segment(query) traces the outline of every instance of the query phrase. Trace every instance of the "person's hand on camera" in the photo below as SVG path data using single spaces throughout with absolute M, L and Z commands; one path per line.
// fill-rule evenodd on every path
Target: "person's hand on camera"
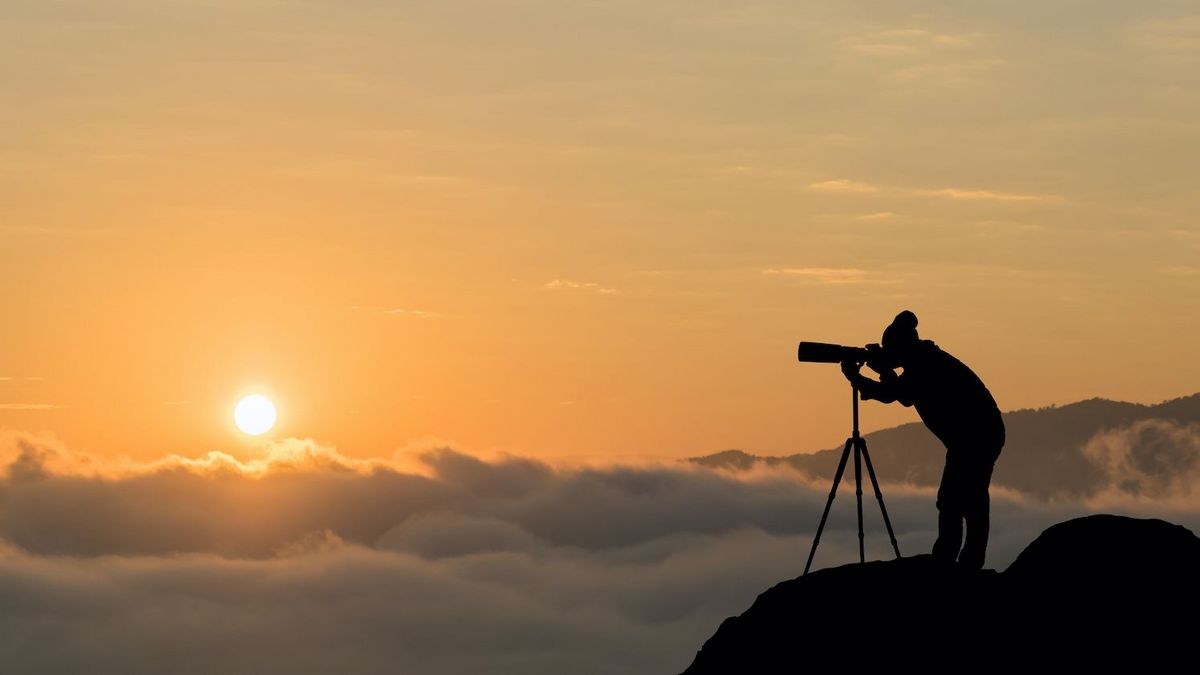
M 894 375 L 894 369 L 890 364 L 881 346 L 877 344 L 870 344 L 866 346 L 867 354 L 867 358 L 866 365 L 872 370 L 881 376 Z
M 855 382 L 857 378 L 861 377 L 860 372 L 861 364 L 852 360 L 848 360 L 841 363 L 841 369 L 843 374 L 851 383 Z

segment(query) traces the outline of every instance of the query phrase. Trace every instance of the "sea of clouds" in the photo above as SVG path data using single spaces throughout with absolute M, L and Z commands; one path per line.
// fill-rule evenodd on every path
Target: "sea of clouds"
M 800 574 L 829 488 L 784 468 L 734 474 L 679 463 L 598 466 L 558 465 L 516 455 L 483 458 L 441 447 L 381 460 L 354 460 L 310 441 L 287 439 L 248 463 L 217 453 L 196 459 L 171 457 L 152 463 L 115 462 L 74 454 L 52 438 L 9 433 L 0 444 L 0 665 L 4 672 L 223 673 L 667 673 L 681 671 L 724 617 L 742 612 L 766 587 Z M 1190 491 L 1147 489 L 1140 439 L 1177 449 L 1186 429 L 1144 426 L 1114 432 L 1089 444 L 1090 456 L 1113 471 L 1113 489 L 1096 499 L 1039 501 L 993 488 L 991 566 L 1003 569 L 1046 525 L 1096 510 L 1160 517 L 1196 528 L 1200 523 Z M 885 484 L 887 504 L 903 553 L 926 552 L 933 541 L 936 517 L 932 490 Z M 852 490 L 844 485 L 818 552 L 817 567 L 850 562 L 858 555 Z M 865 499 L 869 556 L 887 558 L 890 549 L 869 488 Z M 1158 454 L 1178 463 L 1178 452 Z

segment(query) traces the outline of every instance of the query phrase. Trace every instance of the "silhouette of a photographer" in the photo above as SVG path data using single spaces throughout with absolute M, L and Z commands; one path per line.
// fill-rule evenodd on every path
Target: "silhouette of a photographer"
M 929 340 L 918 339 L 916 314 L 906 310 L 897 315 L 883 333 L 881 345 L 869 345 L 867 365 L 881 376 L 878 382 L 860 374 L 861 363 L 842 362 L 842 371 L 850 382 L 859 389 L 862 398 L 888 403 L 898 401 L 906 406 L 914 406 L 926 426 L 947 447 L 946 462 L 937 497 L 939 514 L 938 535 L 932 553 L 935 558 L 950 562 L 957 560 L 964 568 L 979 569 L 983 566 L 989 530 L 989 486 L 994 465 L 1005 442 L 1005 429 L 997 404 L 980 378 L 964 364 Z M 963 543 L 963 519 L 966 523 L 966 539 Z M 895 368 L 902 368 L 902 374 L 896 375 Z

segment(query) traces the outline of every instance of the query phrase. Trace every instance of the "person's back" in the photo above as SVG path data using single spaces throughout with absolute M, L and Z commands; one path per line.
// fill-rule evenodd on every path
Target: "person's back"
M 995 439 L 1002 446 L 1004 439 L 1004 427 L 1000 411 L 992 395 L 978 376 L 962 362 L 929 340 L 920 340 L 904 367 L 904 371 L 898 378 L 907 397 L 898 397 L 901 403 L 914 406 L 926 426 L 949 448 L 976 441 L 981 438 Z
M 922 420 L 947 448 L 946 464 L 938 494 L 939 533 L 932 552 L 935 557 L 977 569 L 983 565 L 988 535 L 990 502 L 988 491 L 993 468 L 1005 441 L 1005 431 L 1000 411 L 988 389 L 970 368 L 929 340 L 919 340 L 916 329 L 918 319 L 910 310 L 900 313 L 884 332 L 881 349 L 873 350 L 868 365 L 881 375 L 878 382 L 860 375 L 858 363 L 843 363 L 843 372 L 864 398 L 888 403 L 896 401 L 915 407 Z M 967 537 L 963 544 L 963 519 L 967 522 Z M 894 373 L 896 367 L 904 368 L 901 375 Z

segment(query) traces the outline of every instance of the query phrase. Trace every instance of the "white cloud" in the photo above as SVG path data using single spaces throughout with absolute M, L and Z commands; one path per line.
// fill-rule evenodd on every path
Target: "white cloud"
M 888 211 L 881 212 L 877 212 L 859 215 L 858 220 L 865 220 L 869 221 L 880 220 L 889 220 L 898 217 L 898 214 Z
M 0 480 L 0 635 L 0 666 L 7 672 L 180 672 L 419 672 L 431 675 L 680 672 L 724 617 L 743 611 L 767 586 L 800 574 L 828 489 L 789 471 L 760 468 L 744 477 L 678 464 L 559 467 L 515 456 L 486 461 L 445 448 L 388 460 L 353 460 L 309 441 L 285 440 L 253 463 L 218 454 L 141 464 L 113 463 L 72 453 L 49 439 L 10 434 L 0 445 L 8 466 Z M 1003 567 L 1046 526 L 1087 510 L 1079 504 L 1040 505 L 1003 490 L 993 490 L 992 565 Z M 929 549 L 936 520 L 933 490 L 884 484 L 889 511 L 905 554 Z M 858 554 L 852 491 L 844 484 L 817 556 L 818 567 L 852 561 Z M 868 530 L 868 556 L 888 557 L 888 541 L 876 520 Z M 1139 511 L 1194 525 L 1196 510 L 1166 511 L 1147 500 Z M 418 470 L 402 468 L 412 458 Z
M 762 270 L 764 275 L 796 277 L 802 278 L 825 284 L 857 284 L 878 280 L 872 279 L 867 271 L 857 268 L 803 267 L 798 268 L 770 268 Z
M 350 308 L 357 311 L 370 311 L 395 316 L 402 316 L 420 319 L 424 319 L 441 318 L 443 315 L 439 313 L 420 309 L 406 308 L 399 307 L 395 308 L 352 305 Z
M 946 187 L 938 188 L 916 188 L 883 186 L 843 179 L 836 179 L 810 183 L 807 188 L 814 191 L 838 193 L 878 194 L 882 196 L 931 197 L 958 200 L 1010 202 L 1022 202 L 1056 200 L 1061 198 L 1054 195 L 1020 193 L 981 188 Z M 897 215 L 889 211 L 883 211 L 860 216 L 861 219 L 874 219 L 889 218 Z
M 843 44 L 850 50 L 856 53 L 879 57 L 912 57 L 932 54 L 942 50 L 970 48 L 977 45 L 982 37 L 982 33 L 943 33 L 917 28 L 907 28 L 876 31 L 845 40 Z
M 1148 497 L 1161 500 L 1190 498 L 1200 482 L 1200 424 L 1186 424 L 1167 419 L 1148 419 L 1101 433 L 1091 439 L 1083 448 L 1083 455 L 1104 471 L 1109 485 L 1097 499 L 1104 499 L 1116 496 Z
M 1053 198 L 1047 195 L 1027 194 L 995 191 L 986 189 L 969 189 L 948 187 L 950 188 L 926 189 L 915 189 L 911 191 L 915 196 L 938 197 L 959 200 L 1004 201 L 1010 202 L 1031 201 L 1042 201 Z
M 1200 277 L 1200 267 L 1194 266 L 1168 266 L 1161 270 L 1163 274 L 1173 277 L 1188 278 L 1195 278 Z
M 564 279 L 554 279 L 544 284 L 543 287 L 548 290 L 575 290 L 592 292 L 604 295 L 618 293 L 617 289 L 605 286 L 595 282 L 587 282 Z
M 403 308 L 392 308 L 383 310 L 384 314 L 407 316 L 422 319 L 436 318 L 441 316 L 440 314 L 424 310 Z
M 1200 57 L 1200 14 L 1149 20 L 1135 24 L 1126 31 L 1126 42 L 1136 49 L 1167 58 L 1191 60 Z
M 921 63 L 897 69 L 885 75 L 883 79 L 898 85 L 923 84 L 944 87 L 957 87 L 981 83 L 991 71 L 1008 64 L 1006 59 L 992 58 L 958 61 Z
M 878 192 L 880 188 L 870 184 L 843 179 L 834 179 L 810 183 L 807 187 L 811 190 L 826 192 L 871 193 Z

